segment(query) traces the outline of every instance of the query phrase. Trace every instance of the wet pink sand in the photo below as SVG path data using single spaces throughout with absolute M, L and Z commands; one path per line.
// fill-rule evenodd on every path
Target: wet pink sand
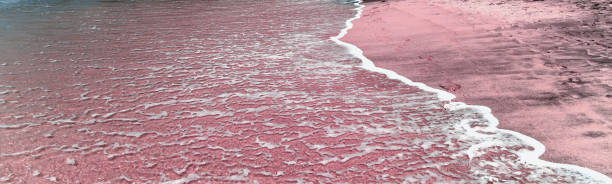
M 612 101 L 610 93 L 612 77 L 610 50 L 605 44 L 605 40 L 597 42 L 599 38 L 587 38 L 562 34 L 562 31 L 578 33 L 600 31 L 602 37 L 610 31 L 582 28 L 578 22 L 591 16 L 584 10 L 578 9 L 569 4 L 550 2 L 509 2 L 505 4 L 495 1 L 397 1 L 367 3 L 361 18 L 354 21 L 355 25 L 343 40 L 354 44 L 364 50 L 364 55 L 372 60 L 377 66 L 395 71 L 415 81 L 457 94 L 457 101 L 490 107 L 500 122 L 499 127 L 517 131 L 541 141 L 548 148 L 542 158 L 550 161 L 580 165 L 612 176 Z M 580 32 L 572 29 L 584 29 Z

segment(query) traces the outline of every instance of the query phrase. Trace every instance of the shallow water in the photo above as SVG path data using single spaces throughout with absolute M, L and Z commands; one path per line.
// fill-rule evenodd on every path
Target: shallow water
M 360 68 L 361 61 L 329 39 L 345 27 L 345 21 L 355 15 L 355 6 L 326 0 L 308 1 L 275 0 L 265 1 L 232 1 L 61 1 L 25 4 L 0 13 L 0 115 L 0 182 L 21 183 L 59 182 L 64 183 L 137 183 L 238 182 L 366 182 L 466 183 L 497 182 L 542 182 L 567 183 L 590 181 L 588 173 L 570 168 L 548 166 L 521 159 L 517 152 L 536 149 L 510 132 L 497 130 L 484 113 L 468 108 L 443 108 L 447 102 L 439 100 L 438 95 Z

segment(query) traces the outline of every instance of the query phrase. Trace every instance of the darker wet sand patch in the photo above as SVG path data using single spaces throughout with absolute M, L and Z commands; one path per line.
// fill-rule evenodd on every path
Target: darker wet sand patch
M 595 138 L 606 137 L 606 133 L 605 133 L 601 131 L 588 131 L 584 133 L 581 135 L 588 137 Z

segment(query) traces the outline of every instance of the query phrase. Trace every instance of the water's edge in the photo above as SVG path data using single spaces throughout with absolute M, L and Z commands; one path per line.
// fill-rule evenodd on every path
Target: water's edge
M 601 173 L 588 168 L 575 165 L 550 162 L 538 158 L 545 152 L 545 146 L 535 139 L 518 132 L 497 128 L 499 122 L 495 116 L 491 113 L 491 109 L 485 106 L 473 105 L 469 105 L 462 102 L 452 102 L 457 97 L 451 93 L 438 89 L 433 88 L 423 83 L 413 81 L 391 70 L 377 67 L 372 61 L 363 55 L 363 51 L 358 47 L 350 43 L 339 40 L 346 35 L 353 26 L 352 21 L 360 18 L 365 6 L 359 0 L 354 3 L 356 13 L 354 17 L 345 21 L 345 28 L 341 30 L 339 34 L 329 38 L 336 43 L 346 48 L 350 54 L 362 61 L 360 68 L 370 71 L 386 75 L 389 79 L 398 80 L 407 85 L 416 87 L 424 91 L 435 93 L 440 100 L 447 103 L 443 106 L 449 111 L 454 111 L 464 109 L 472 109 L 479 113 L 489 122 L 489 126 L 482 128 L 477 127 L 473 128 L 467 126 L 468 132 L 474 134 L 473 136 L 482 136 L 474 130 L 483 130 L 511 134 L 515 136 L 535 149 L 528 151 L 523 151 L 516 153 L 522 161 L 541 166 L 545 166 L 559 168 L 564 168 L 577 171 L 584 174 L 601 183 L 612 183 L 612 179 Z M 467 153 L 471 158 L 479 148 L 495 144 L 495 142 L 484 142 L 479 144 L 471 146 Z

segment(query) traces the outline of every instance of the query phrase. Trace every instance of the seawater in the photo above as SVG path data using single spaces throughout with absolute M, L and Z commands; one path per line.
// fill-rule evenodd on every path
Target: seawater
M 605 183 L 610 179 L 586 168 L 545 162 L 537 159 L 543 148 L 538 142 L 514 132 L 496 129 L 497 122 L 486 108 L 450 102 L 452 95 L 411 81 L 388 70 L 377 68 L 355 46 L 337 40 L 351 27 L 350 21 L 360 16 L 360 6 L 331 0 L 201 1 L 31 1 L 3 9 L 0 13 L 0 164 L 0 183 L 197 183 L 201 182 L 298 183 L 384 183 Z

